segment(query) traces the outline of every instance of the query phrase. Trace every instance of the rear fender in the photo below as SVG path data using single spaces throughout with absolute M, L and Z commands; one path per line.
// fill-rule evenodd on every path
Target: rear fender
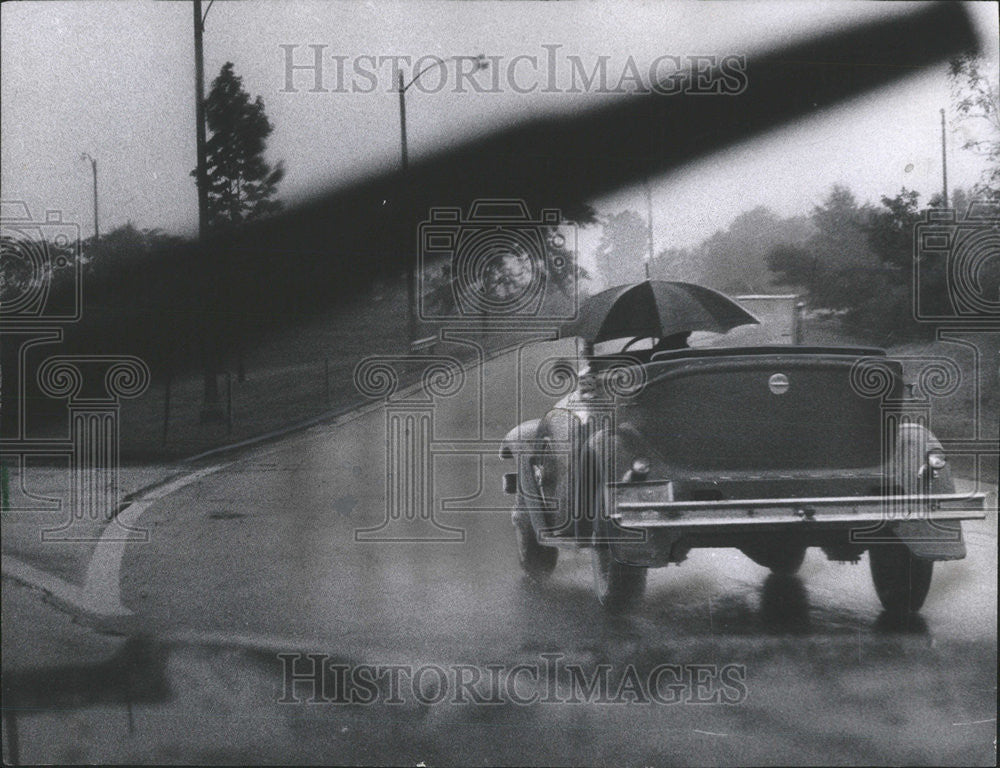
M 537 436 L 542 419 L 534 419 L 523 422 L 508 432 L 502 440 L 498 456 L 502 459 L 514 459 L 514 473 L 509 473 L 514 481 L 512 490 L 515 495 L 513 516 L 526 515 L 535 530 L 541 522 L 539 509 L 541 502 L 537 486 L 530 467 L 530 459 L 538 451 L 539 443 Z M 511 486 L 505 477 L 505 489 Z
M 537 450 L 537 443 L 536 438 L 541 419 L 535 419 L 526 421 L 509 431 L 503 439 L 499 453 L 500 459 L 510 459 L 522 454 L 530 454 Z
M 587 453 L 601 473 L 604 482 L 621 482 L 630 480 L 633 461 L 641 456 L 650 467 L 649 478 L 661 478 L 669 476 L 669 468 L 648 440 L 643 437 L 635 427 L 630 424 L 623 424 L 612 433 L 606 430 L 598 432 L 591 436 L 587 443 Z
M 607 482 L 630 482 L 633 461 L 640 456 L 651 466 L 650 477 L 663 477 L 666 468 L 661 459 L 638 431 L 629 424 L 622 424 L 615 431 L 601 430 L 591 436 L 586 445 L 585 460 L 591 469 L 582 481 L 581 495 L 593 500 L 597 499 L 597 494 L 605 492 L 604 487 Z M 685 560 L 686 551 L 678 546 L 682 538 L 681 534 L 675 531 L 659 531 L 657 535 L 657 546 L 667 553 L 660 564 Z M 577 521 L 579 538 L 588 539 L 595 525 L 602 525 L 596 518 L 596 505 L 589 503 Z M 629 541 L 634 534 L 622 532 L 622 542 L 612 541 L 610 545 L 613 555 L 622 562 L 630 562 L 624 542 Z M 605 527 L 605 534 L 613 539 L 617 536 L 614 530 Z
M 931 493 L 955 493 L 955 488 L 949 464 L 934 474 L 926 464 L 927 453 L 932 450 L 943 450 L 940 441 L 922 424 L 904 423 L 899 430 L 895 453 L 892 459 L 891 468 L 893 480 L 906 493 L 912 494 Z M 940 560 L 962 559 L 967 555 L 960 521 L 934 521 L 915 519 L 891 524 L 892 533 L 916 556 L 923 559 Z
M 513 459 L 515 464 L 516 488 L 515 503 L 513 513 L 515 517 L 524 516 L 530 523 L 536 535 L 543 530 L 551 529 L 554 525 L 553 516 L 547 507 L 552 503 L 546 499 L 538 484 L 537 465 L 546 451 L 547 440 L 540 435 L 543 419 L 532 419 L 524 422 L 508 432 L 502 441 L 499 455 L 501 459 Z

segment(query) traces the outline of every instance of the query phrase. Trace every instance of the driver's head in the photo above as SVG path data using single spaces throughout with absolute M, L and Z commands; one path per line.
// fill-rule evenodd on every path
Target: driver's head
M 687 342 L 691 332 L 689 331 L 678 332 L 661 338 L 653 348 L 654 352 L 670 350 L 688 348 Z

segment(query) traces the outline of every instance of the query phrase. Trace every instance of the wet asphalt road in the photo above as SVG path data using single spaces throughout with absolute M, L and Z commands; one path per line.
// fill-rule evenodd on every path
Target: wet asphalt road
M 695 550 L 684 564 L 652 571 L 645 601 L 627 616 L 606 615 L 591 594 L 589 553 L 562 552 L 555 573 L 542 585 L 529 580 L 519 570 L 507 503 L 498 486 L 504 464 L 492 455 L 438 455 L 434 460 L 435 519 L 450 530 L 386 526 L 377 535 L 463 535 L 464 541 L 358 542 L 355 531 L 385 524 L 386 415 L 378 408 L 339 426 L 322 427 L 245 457 L 155 503 L 139 522 L 151 531 L 151 543 L 128 548 L 121 576 L 123 603 L 136 612 L 135 626 L 157 637 L 213 631 L 270 639 L 260 673 L 272 682 L 264 701 L 243 704 L 269 723 L 298 711 L 313 725 L 302 731 L 272 733 L 258 743 L 260 759 L 354 762 L 641 764 L 818 763 L 916 763 L 995 764 L 997 519 L 967 524 L 968 559 L 939 565 L 923 613 L 900 626 L 882 617 L 866 565 L 830 564 L 819 550 L 810 550 L 798 577 L 777 578 L 733 550 Z M 344 716 L 343 707 L 276 703 L 285 669 L 276 655 L 284 644 L 360 664 L 471 665 L 486 673 L 487 665 L 543 667 L 545 654 L 562 654 L 560 664 L 578 664 L 587 676 L 608 663 L 613 690 L 633 664 L 645 682 L 657 664 L 706 665 L 713 681 L 725 665 L 734 665 L 745 684 L 735 703 L 694 703 L 690 679 L 678 702 L 463 705 L 362 706 L 355 737 L 332 742 L 322 723 Z M 552 399 L 539 393 L 533 379 L 538 350 L 518 362 L 511 355 L 487 363 L 483 383 L 471 372 L 460 392 L 436 400 L 433 429 L 436 445 L 482 437 L 487 443 Z M 441 512 L 441 499 L 456 499 L 456 511 Z

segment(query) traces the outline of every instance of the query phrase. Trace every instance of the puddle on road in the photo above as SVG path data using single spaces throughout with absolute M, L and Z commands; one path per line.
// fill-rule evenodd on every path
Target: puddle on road
M 246 517 L 245 513 L 233 511 L 220 510 L 211 512 L 206 516 L 210 519 L 219 520 L 241 519 Z

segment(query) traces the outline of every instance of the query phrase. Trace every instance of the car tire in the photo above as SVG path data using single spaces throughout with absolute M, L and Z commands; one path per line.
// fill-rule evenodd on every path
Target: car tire
M 514 524 L 519 561 L 523 570 L 530 576 L 537 579 L 546 577 L 554 570 L 558 557 L 558 548 L 540 545 L 531 524 L 526 515 L 517 515 L 514 520 Z
M 598 492 L 595 507 L 595 522 L 591 550 L 594 589 L 598 602 L 609 611 L 615 612 L 627 609 L 636 604 L 644 595 L 647 579 L 647 568 L 621 564 L 614 558 L 610 545 L 602 540 L 607 538 L 607 523 L 603 516 L 603 493 Z
M 903 543 L 880 543 L 869 547 L 869 563 L 875 589 L 879 599 L 886 611 L 897 614 L 916 612 L 922 607 L 928 593 L 933 572 L 934 561 L 915 557 Z
M 626 565 L 616 561 L 608 544 L 597 543 L 595 534 L 595 541 L 592 547 L 592 565 L 595 594 L 600 604 L 609 611 L 621 611 L 634 606 L 642 597 L 645 591 L 647 576 L 647 568 Z

